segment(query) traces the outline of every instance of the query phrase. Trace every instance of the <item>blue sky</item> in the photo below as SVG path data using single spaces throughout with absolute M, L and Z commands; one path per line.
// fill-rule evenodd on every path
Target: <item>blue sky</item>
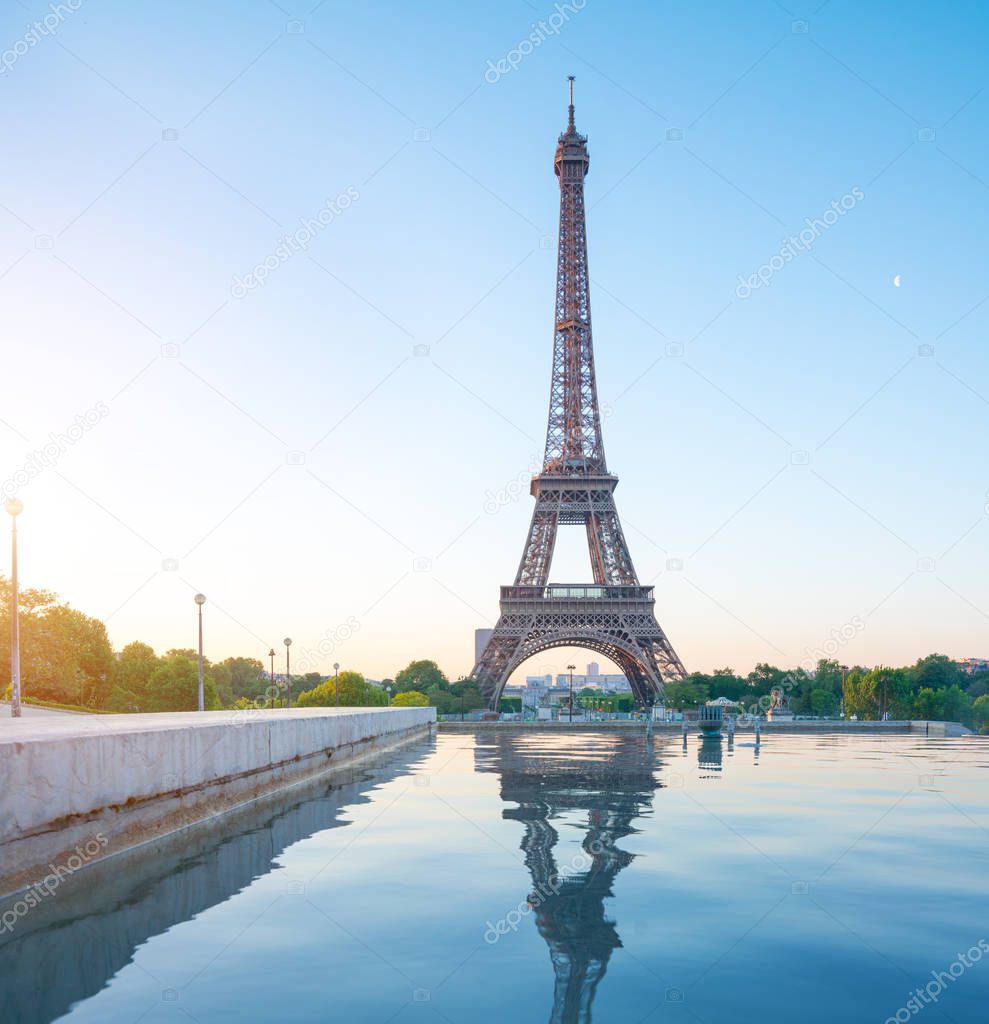
M 153 5 L 74 0 L 30 46 L 24 42 L 49 5 L 11 0 L 0 13 L 6 185 L 0 210 L 0 290 L 5 322 L 0 474 L 10 482 L 35 451 L 87 413 L 93 422 L 20 488 L 23 578 L 106 620 L 116 645 L 142 638 L 161 650 L 194 642 L 196 589 L 207 593 L 207 654 L 262 654 L 288 634 L 323 672 L 336 660 L 380 679 L 414 657 L 435 657 L 452 677 L 470 670 L 473 628 L 494 623 L 499 585 L 512 582 L 532 509 L 526 481 L 542 449 L 551 351 L 557 197 L 551 156 L 565 121 L 566 74 L 576 74 L 577 126 L 589 136 L 588 214 L 596 358 L 609 466 L 622 478 L 617 497 L 640 578 L 655 585 L 658 615 L 688 669 L 798 663 L 838 633 L 843 661 L 905 663 L 936 649 L 955 656 L 985 655 L 989 380 L 984 232 L 989 196 L 984 56 L 989 18 L 979 4 L 788 2 L 570 5 L 556 35 L 537 28 L 554 14 L 553 4 L 374 4 L 259 0 Z M 736 290 L 795 234 L 858 188 L 862 197 L 745 299 Z M 589 578 L 580 530 L 560 536 L 554 580 Z M 274 258 L 281 239 L 331 205 L 305 252 Z M 263 285 L 236 297 L 230 286 L 271 255 L 276 266 Z M 533 31 L 546 37 L 500 78 L 490 73 Z M 570 652 L 557 652 L 526 671 L 560 670 Z

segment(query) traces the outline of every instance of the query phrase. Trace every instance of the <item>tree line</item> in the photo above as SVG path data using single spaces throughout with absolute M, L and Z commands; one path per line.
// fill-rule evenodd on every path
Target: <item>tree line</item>
M 879 720 L 884 718 L 958 721 L 984 732 L 989 731 L 989 671 L 966 674 L 957 663 L 943 654 L 931 654 L 906 667 L 844 666 L 834 660 L 820 659 L 811 672 L 804 668 L 784 669 L 762 663 L 746 676 L 738 676 L 728 667 L 709 674 L 691 673 L 682 681 L 665 685 L 665 704 L 674 709 L 692 708 L 701 703 L 721 696 L 740 703 L 747 712 L 757 714 L 769 709 L 772 689 L 780 689 L 787 697 L 793 714 L 834 718 L 843 710 L 846 718 L 856 715 L 859 720 Z
M 65 604 L 48 590 L 24 589 L 19 594 L 22 693 L 29 700 L 106 712 L 146 712 L 195 710 L 198 702 L 198 655 L 193 649 L 172 649 L 159 656 L 149 645 L 134 641 L 115 654 L 104 623 Z M 795 714 L 823 716 L 856 715 L 859 719 L 912 718 L 959 721 L 989 733 L 989 671 L 968 675 L 949 657 L 934 653 L 906 668 L 843 666 L 834 660 L 820 659 L 814 669 L 784 669 L 762 663 L 744 677 L 725 667 L 709 674 L 695 673 L 665 686 L 666 707 L 687 710 L 718 696 L 737 701 L 751 714 L 767 711 L 774 687 L 784 691 Z M 486 702 L 473 678 L 450 681 L 434 660 L 415 660 L 376 686 L 356 669 L 339 672 L 340 706 L 381 706 L 387 703 L 390 686 L 394 705 L 432 705 L 443 715 L 484 709 Z M 260 658 L 230 657 L 216 663 L 204 658 L 204 701 L 207 709 L 251 709 L 285 703 L 284 677 L 276 677 L 274 686 Z M 292 703 L 305 707 L 336 705 L 337 682 L 314 671 L 292 677 Z M 10 583 L 0 575 L 0 664 L 10 665 Z M 631 695 L 607 696 L 586 688 L 576 696 L 584 706 L 629 710 Z M 519 710 L 519 698 L 504 698 L 501 710 Z

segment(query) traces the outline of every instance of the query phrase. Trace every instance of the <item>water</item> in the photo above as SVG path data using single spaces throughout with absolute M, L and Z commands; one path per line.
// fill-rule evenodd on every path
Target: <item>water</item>
M 941 740 L 906 737 L 771 735 L 761 744 L 700 741 L 596 731 L 501 733 L 441 734 L 318 785 L 295 790 L 158 847 L 81 872 L 0 938 L 0 1019 L 6 1022 L 211 1024 L 215 1022 L 578 1022 L 884 1022 L 893 1017 L 964 1024 L 989 1020 L 989 745 L 979 739 Z M 937 1000 L 923 1003 L 914 991 L 930 983 Z

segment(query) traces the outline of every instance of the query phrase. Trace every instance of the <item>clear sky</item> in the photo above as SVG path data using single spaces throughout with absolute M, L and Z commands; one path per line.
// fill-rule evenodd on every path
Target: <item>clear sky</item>
M 284 0 L 69 1 L 53 12 L 39 0 L 8 0 L 0 9 L 4 159 L 0 254 L 4 360 L 0 474 L 10 482 L 48 442 L 54 455 L 21 487 L 22 578 L 107 621 L 115 646 L 141 638 L 161 650 L 195 643 L 195 591 L 207 593 L 207 655 L 263 654 L 286 635 L 325 672 L 335 660 L 380 679 L 415 657 L 434 657 L 452 677 L 471 670 L 474 627 L 494 624 L 499 585 L 512 582 L 532 509 L 526 481 L 542 449 L 549 381 L 558 192 L 551 157 L 565 121 L 566 74 L 576 74 L 577 127 L 589 136 L 588 212 L 596 355 L 608 464 L 622 479 L 616 496 L 640 579 L 656 586 L 657 614 L 688 669 L 798 663 L 837 633 L 842 661 L 904 663 L 935 650 L 958 656 L 989 654 L 986 580 L 989 423 L 985 233 L 989 203 L 985 4 L 803 2 L 349 3 Z M 553 579 L 590 578 L 580 529 L 561 536 Z M 316 218 L 306 251 L 278 253 L 281 238 Z M 260 287 L 233 287 L 269 256 L 274 268 Z M 561 670 L 567 651 L 527 664 L 528 672 Z M 785 243 L 818 219 L 810 245 Z M 740 286 L 762 267 L 765 285 Z

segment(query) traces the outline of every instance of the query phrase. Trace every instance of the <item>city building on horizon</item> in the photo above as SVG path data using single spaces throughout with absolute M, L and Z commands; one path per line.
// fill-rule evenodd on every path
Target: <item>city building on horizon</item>
M 477 628 L 474 632 L 474 664 L 477 664 L 493 632 L 493 628 Z
M 989 659 L 979 658 L 970 658 L 960 659 L 956 662 L 964 673 L 971 675 L 975 673 L 989 670 Z

